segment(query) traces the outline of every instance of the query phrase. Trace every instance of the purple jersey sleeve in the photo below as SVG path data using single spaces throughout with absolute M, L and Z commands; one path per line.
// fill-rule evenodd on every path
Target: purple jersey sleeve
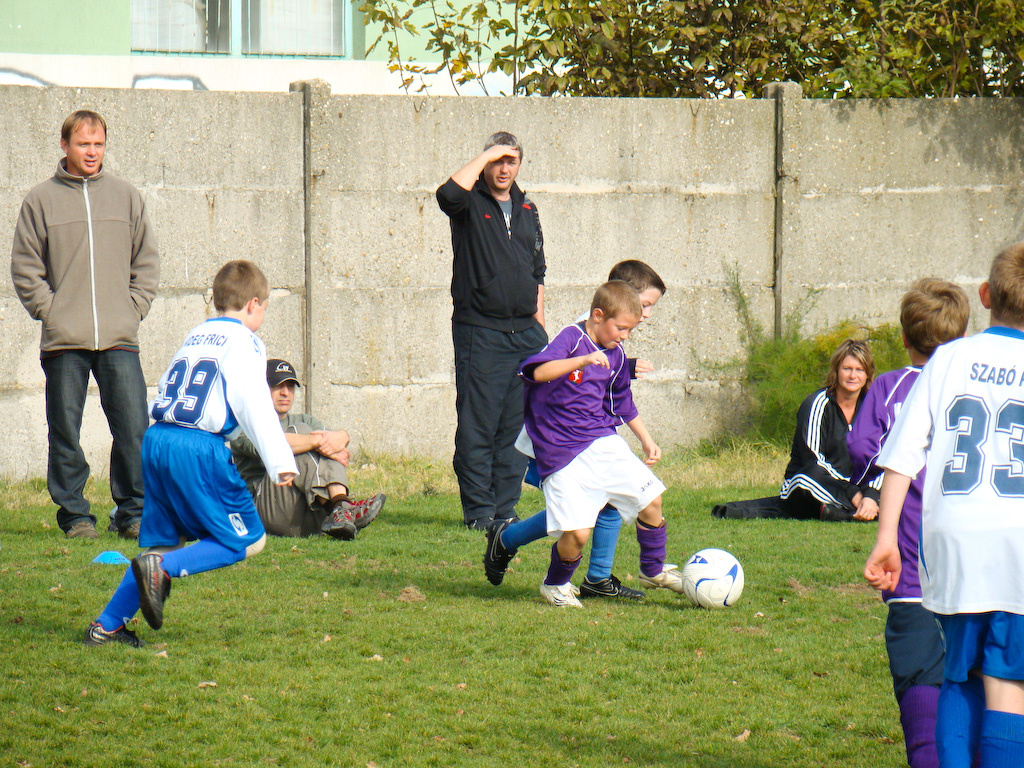
M 908 367 L 880 375 L 873 383 L 848 436 L 848 444 L 853 467 L 852 481 L 862 486 L 879 479 L 883 469 L 877 464 L 877 460 L 902 406 L 907 399 L 920 372 L 920 368 Z M 902 510 L 897 536 L 897 540 L 903 567 L 899 583 L 894 591 L 883 591 L 883 599 L 920 599 L 921 593 L 918 566 L 919 543 L 922 508 L 922 494 L 925 474 L 923 469 L 912 482 Z

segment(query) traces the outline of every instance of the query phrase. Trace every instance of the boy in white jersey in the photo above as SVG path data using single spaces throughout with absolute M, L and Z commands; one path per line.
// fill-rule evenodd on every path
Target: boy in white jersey
M 84 644 L 94 646 L 114 641 L 140 648 L 145 643 L 124 626 L 140 608 L 150 626 L 159 630 L 163 620 L 163 607 L 173 579 L 225 567 L 262 551 L 267 536 L 247 488 L 234 465 L 226 442 L 244 429 L 256 446 L 269 475 L 282 485 L 290 484 L 298 469 L 273 407 L 265 375 L 267 357 L 263 342 L 255 335 L 263 320 L 269 298 L 268 280 L 253 262 L 233 260 L 220 269 L 213 282 L 213 301 L 219 315 L 190 331 L 159 383 L 158 393 L 148 407 L 154 422 L 146 432 L 141 449 L 146 492 L 138 544 L 148 550 L 134 559 L 103 613 L 86 629 Z
M 977 755 L 983 768 L 1024 765 L 1024 456 L 1024 390 L 1021 386 L 1024 356 L 1024 242 L 1006 248 L 994 259 L 988 280 L 980 288 L 981 303 L 991 311 L 991 326 L 983 333 L 939 347 L 921 373 L 899 415 L 876 464 L 886 468 L 881 492 L 878 541 L 866 564 L 865 577 L 876 588 L 893 590 L 902 575 L 897 534 L 902 507 L 912 479 L 928 463 L 922 498 L 920 573 L 923 606 L 938 615 L 946 639 L 944 679 L 938 703 L 936 741 L 940 765 L 968 768 Z

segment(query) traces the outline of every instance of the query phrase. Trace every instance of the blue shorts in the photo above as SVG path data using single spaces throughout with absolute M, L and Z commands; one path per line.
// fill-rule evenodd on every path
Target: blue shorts
M 953 682 L 965 682 L 971 670 L 980 670 L 984 675 L 1006 680 L 1024 681 L 1024 616 L 998 611 L 985 613 L 942 615 L 938 616 L 944 632 L 946 652 L 945 677 Z
M 232 551 L 241 551 L 261 538 L 265 532 L 251 496 L 232 461 L 231 454 L 222 437 L 200 430 L 158 423 L 147 428 L 142 445 L 142 464 L 145 492 L 139 540 L 140 547 L 177 546 L 182 538 L 189 540 L 212 538 Z

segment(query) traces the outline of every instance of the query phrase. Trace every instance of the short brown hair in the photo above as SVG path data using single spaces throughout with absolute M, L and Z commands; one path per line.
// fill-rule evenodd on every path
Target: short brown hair
M 966 330 L 970 311 L 969 300 L 965 291 L 956 284 L 936 278 L 924 278 L 917 281 L 903 297 L 901 303 L 900 322 L 908 344 L 919 353 L 929 358 L 939 345 L 963 336 Z
M 873 380 L 875 370 L 873 356 L 867 343 L 859 340 L 848 339 L 841 343 L 831 357 L 829 365 L 829 369 L 825 384 L 826 389 L 830 392 L 834 392 L 838 386 L 839 378 L 839 370 L 843 361 L 848 357 L 853 357 L 859 361 L 866 373 L 866 379 L 863 392 L 869 388 Z
M 642 305 L 636 289 L 627 282 L 620 280 L 613 280 L 605 283 L 596 290 L 591 305 L 591 315 L 596 308 L 601 310 L 605 318 L 625 316 L 631 316 L 639 319 L 642 315 Z
M 663 295 L 667 292 L 665 284 L 656 271 L 644 262 L 637 260 L 625 260 L 616 264 L 609 273 L 608 280 L 619 280 L 627 282 L 639 293 L 649 289 L 654 289 Z
M 70 142 L 71 137 L 76 130 L 82 125 L 86 123 L 102 127 L 105 137 L 107 132 L 107 126 L 102 116 L 95 112 L 90 110 L 78 110 L 67 117 L 64 122 L 61 129 L 61 139 L 65 142 Z
M 253 297 L 258 298 L 261 303 L 269 297 L 269 283 L 260 268 L 252 262 L 244 260 L 235 260 L 227 263 L 219 270 L 213 281 L 213 300 L 215 309 L 219 312 L 242 310 Z
M 521 161 L 523 157 L 523 150 L 519 141 L 513 134 L 504 131 L 500 131 L 491 135 L 485 143 L 484 151 L 498 145 L 511 147 L 517 151 Z
M 1003 249 L 995 258 L 991 266 L 988 282 L 991 314 L 992 320 L 998 323 L 1018 328 L 1024 328 L 1024 242 L 1019 242 Z

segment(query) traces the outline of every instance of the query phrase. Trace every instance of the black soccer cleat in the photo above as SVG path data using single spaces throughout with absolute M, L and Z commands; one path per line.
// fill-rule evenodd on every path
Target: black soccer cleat
M 131 562 L 131 568 L 136 581 L 140 599 L 140 609 L 148 624 L 154 629 L 160 629 L 163 622 L 163 607 L 171 589 L 171 580 L 167 573 L 162 569 L 162 556 L 155 553 L 137 556 Z
M 103 629 L 101 625 L 95 622 L 90 624 L 85 633 L 83 640 L 84 645 L 92 647 L 98 646 L 113 642 L 127 644 L 134 648 L 142 648 L 147 644 L 133 632 L 129 630 L 123 625 L 117 629 L 109 632 Z
M 516 554 L 517 549 L 507 549 L 501 542 L 501 534 L 515 519 L 497 519 L 486 530 L 487 545 L 483 562 L 487 579 L 491 584 L 496 586 L 501 584 L 509 563 Z
M 639 602 L 645 600 L 646 596 L 645 592 L 622 585 L 619 579 L 613 575 L 609 577 L 592 582 L 587 576 L 580 585 L 580 598 L 601 597 L 625 599 Z

